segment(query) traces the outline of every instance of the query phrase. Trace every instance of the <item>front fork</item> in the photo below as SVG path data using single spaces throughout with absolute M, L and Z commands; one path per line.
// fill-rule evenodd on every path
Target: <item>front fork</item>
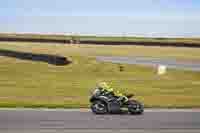
M 127 97 L 123 96 L 122 96 L 117 99 L 120 103 L 121 106 L 128 104 L 129 99 Z

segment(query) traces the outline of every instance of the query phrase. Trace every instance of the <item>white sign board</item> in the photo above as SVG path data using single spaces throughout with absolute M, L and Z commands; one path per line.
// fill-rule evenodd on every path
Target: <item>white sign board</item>
M 166 73 L 167 71 L 167 67 L 163 65 L 158 65 L 157 72 L 158 75 L 162 75 Z

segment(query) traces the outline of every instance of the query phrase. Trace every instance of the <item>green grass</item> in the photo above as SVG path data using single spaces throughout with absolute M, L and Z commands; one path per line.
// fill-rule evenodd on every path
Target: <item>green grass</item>
M 156 69 L 152 67 L 148 67 L 144 66 L 106 63 L 99 62 L 95 60 L 94 56 L 99 55 L 110 55 L 114 56 L 118 55 L 123 56 L 146 56 L 166 58 L 175 58 L 178 60 L 191 61 L 199 61 L 200 49 L 188 48 L 170 48 L 134 46 L 104 46 L 82 45 L 81 46 L 73 45 L 75 46 L 54 44 L 32 43 L 16 43 L 0 42 L 0 49 L 4 49 L 37 53 L 44 53 L 62 55 L 72 59 L 73 63 L 66 66 L 56 66 L 41 62 L 35 62 L 0 56 L 0 107 L 47 107 L 51 108 L 60 107 L 68 108 L 83 107 L 88 107 L 89 105 L 88 99 L 90 95 L 90 92 L 99 81 L 107 81 L 111 83 L 114 88 L 126 88 L 126 91 L 135 93 L 137 99 L 144 103 L 146 107 L 200 107 L 200 72 L 195 72 L 169 69 L 166 75 L 160 76 L 156 75 Z M 120 66 L 124 66 L 124 71 L 120 72 Z
M 45 39 L 64 40 L 77 39 L 81 41 L 95 41 L 100 42 L 104 41 L 113 42 L 148 42 L 171 43 L 182 43 L 195 44 L 199 45 L 200 43 L 200 38 L 160 38 L 136 37 L 127 36 L 125 37 L 121 36 L 117 37 L 110 36 L 93 36 L 75 35 L 51 35 L 27 34 L 8 34 L 0 33 L 0 37 L 3 38 L 21 38 L 38 39 Z
M 0 37 L 5 38 L 22 38 L 37 39 L 49 39 L 62 40 L 66 39 L 67 40 L 71 39 L 71 36 L 59 35 L 44 35 L 40 34 L 42 35 L 38 34 L 8 34 L 0 33 Z

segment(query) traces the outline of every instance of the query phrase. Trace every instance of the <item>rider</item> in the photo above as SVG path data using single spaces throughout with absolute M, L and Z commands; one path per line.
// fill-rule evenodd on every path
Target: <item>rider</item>
M 114 91 L 114 89 L 105 82 L 102 82 L 98 84 L 98 88 L 99 88 L 103 91 L 110 93 L 111 93 L 115 96 L 119 97 L 119 100 L 124 100 L 124 102 L 127 102 L 128 100 L 128 98 L 122 93 L 118 90 Z

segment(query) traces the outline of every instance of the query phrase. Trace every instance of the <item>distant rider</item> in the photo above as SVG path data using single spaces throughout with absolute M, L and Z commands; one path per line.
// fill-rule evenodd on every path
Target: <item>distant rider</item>
M 105 82 L 102 82 L 98 84 L 98 88 L 102 90 L 101 91 L 105 92 L 109 94 L 113 94 L 115 96 L 120 98 L 117 100 L 123 100 L 125 102 L 129 101 L 128 100 L 128 98 L 122 93 L 118 90 L 114 91 L 114 89 Z

